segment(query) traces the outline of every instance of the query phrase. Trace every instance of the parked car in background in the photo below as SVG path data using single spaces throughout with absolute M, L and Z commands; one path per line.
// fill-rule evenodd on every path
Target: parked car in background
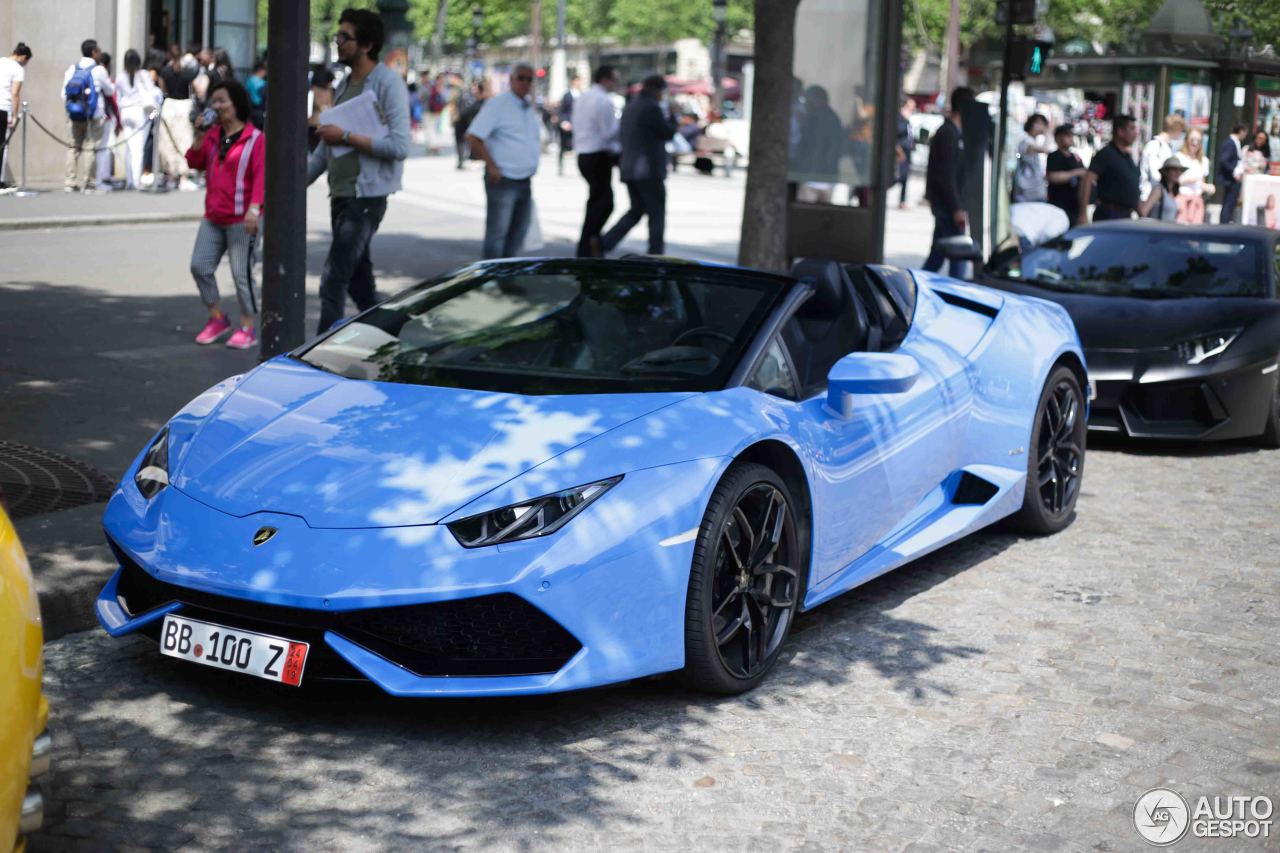
M 26 556 L 6 512 L 0 494 L 0 851 L 25 849 L 24 837 L 40 827 L 43 817 L 43 799 L 33 782 L 48 771 L 52 742 L 47 730 L 48 704 L 42 692 L 42 626 L 38 601 Z
M 1206 440 L 1256 438 L 1269 447 L 1280 447 L 1280 301 L 1277 297 L 1280 260 L 1277 256 L 1278 231 L 1254 226 L 1190 226 L 1146 220 L 1104 222 L 1076 228 L 1029 250 L 998 253 L 977 280 L 1008 292 L 1035 296 L 1061 304 L 1072 316 L 1084 345 L 1091 383 L 1097 395 L 1090 410 L 1089 428 L 1137 437 Z

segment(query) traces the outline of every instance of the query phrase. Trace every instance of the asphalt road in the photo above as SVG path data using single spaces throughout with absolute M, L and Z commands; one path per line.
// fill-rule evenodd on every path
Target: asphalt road
M 1118 448 L 1091 450 L 1077 522 L 1063 534 L 1040 540 L 987 531 L 804 615 L 776 673 L 751 695 L 727 699 L 691 695 L 662 679 L 569 696 L 505 701 L 415 702 L 349 689 L 293 690 L 163 659 L 145 639 L 112 640 L 96 630 L 48 645 L 47 680 L 56 743 L 49 829 L 34 840 L 34 850 L 133 848 L 336 850 L 391 849 L 560 849 L 1137 850 L 1144 847 L 1131 822 L 1134 803 L 1144 791 L 1162 784 L 1184 795 L 1280 795 L 1280 692 L 1275 485 L 1280 482 L 1280 454 L 1239 445 L 1211 450 Z M 1269 841 L 1182 841 L 1190 849 L 1223 850 L 1277 845 Z

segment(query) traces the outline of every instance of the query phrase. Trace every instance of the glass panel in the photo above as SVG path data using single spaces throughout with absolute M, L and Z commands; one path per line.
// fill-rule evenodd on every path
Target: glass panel
M 215 8 L 217 19 L 216 23 L 246 24 L 251 25 L 256 24 L 256 12 L 254 0 L 217 0 Z
M 790 131 L 789 180 L 801 185 L 799 195 L 801 201 L 843 202 L 851 193 L 839 184 L 863 188 L 874 185 L 875 100 L 879 82 L 876 70 L 876 44 L 872 38 L 880 29 L 880 3 L 869 0 L 801 0 L 798 10 L 794 65 L 793 107 Z M 865 193 L 856 189 L 852 194 L 861 199 Z
M 1022 280 L 1054 290 L 1158 298 L 1189 296 L 1265 296 L 1265 283 L 1261 280 L 1257 244 L 1251 243 L 1126 232 L 1084 231 L 1060 238 L 1030 251 L 1020 259 L 1014 258 L 995 271 L 997 276 Z
M 695 267 L 672 272 L 644 265 L 617 267 L 521 264 L 475 270 L 403 294 L 331 334 L 304 355 L 305 362 L 353 378 L 533 394 L 558 394 L 717 389 L 724 383 L 768 311 L 786 289 L 786 280 L 704 272 Z
M 792 400 L 796 399 L 798 395 L 791 372 L 787 364 L 780 342 L 775 338 L 768 348 L 761 363 L 756 369 L 746 385 L 760 391 Z
M 253 27 L 239 24 L 230 24 L 219 22 L 213 28 L 215 43 L 226 50 L 237 73 L 242 77 L 247 74 L 254 62 L 253 49 L 255 32 Z

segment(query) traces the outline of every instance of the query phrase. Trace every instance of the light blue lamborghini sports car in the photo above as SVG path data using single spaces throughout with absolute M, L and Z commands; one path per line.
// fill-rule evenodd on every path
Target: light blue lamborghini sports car
M 673 671 L 694 689 L 733 694 L 754 687 L 776 663 L 797 614 L 1005 516 L 1029 532 L 1053 533 L 1071 522 L 1084 466 L 1087 395 L 1082 349 L 1067 312 L 1053 304 L 897 268 L 804 261 L 788 277 L 662 258 L 617 261 L 511 260 L 473 265 L 406 291 L 295 351 L 209 389 L 175 416 L 136 459 L 107 507 L 104 528 L 121 566 L 97 599 L 97 616 L 111 635 L 146 632 L 164 655 L 294 685 L 317 679 L 361 679 L 402 696 L 514 695 L 579 689 Z

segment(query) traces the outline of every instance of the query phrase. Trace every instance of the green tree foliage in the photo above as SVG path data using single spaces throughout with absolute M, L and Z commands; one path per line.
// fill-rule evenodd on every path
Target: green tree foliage
M 1052 28 L 1059 44 L 1078 38 L 1111 46 L 1132 47 L 1164 0 L 1050 0 L 1046 23 Z M 1253 45 L 1280 44 L 1280 0 L 1204 0 L 1205 7 L 1212 16 L 1218 33 L 1225 36 L 1238 19 L 1254 31 Z M 905 0 L 904 37 L 912 49 L 941 50 L 950 6 L 949 0 Z M 995 18 L 996 0 L 960 0 L 961 44 L 969 47 L 982 38 L 999 39 L 1002 34 Z
M 709 41 L 714 31 L 711 0 L 568 0 L 566 7 L 566 30 L 572 35 L 590 44 L 612 41 L 634 44 L 667 42 L 690 37 Z M 531 4 L 524 0 L 448 0 L 445 35 L 446 48 L 458 50 L 472 33 L 474 10 L 478 8 L 483 12 L 483 23 L 479 31 L 479 42 L 492 44 L 529 33 Z M 418 38 L 430 39 L 434 30 L 438 0 L 410 0 L 409 16 Z M 751 28 L 752 19 L 751 0 L 729 0 L 727 23 L 730 32 Z M 543 8 L 543 36 L 548 42 L 555 37 L 555 0 L 545 0 Z

